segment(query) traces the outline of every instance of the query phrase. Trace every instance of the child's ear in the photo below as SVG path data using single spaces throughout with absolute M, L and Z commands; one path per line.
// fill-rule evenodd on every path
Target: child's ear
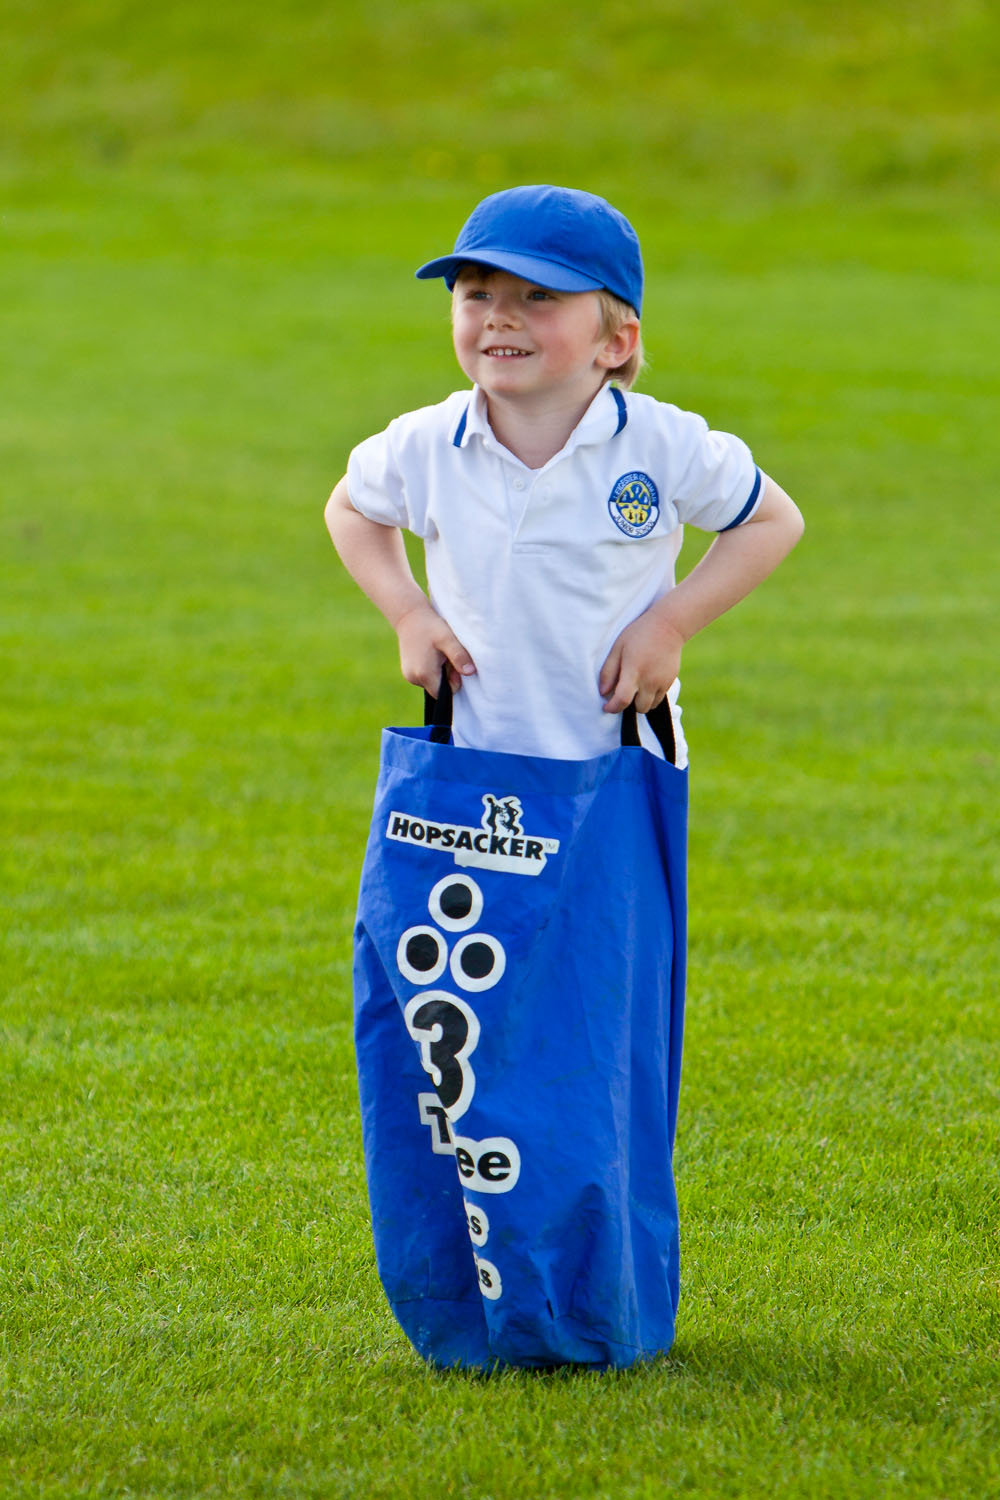
M 635 351 L 640 337 L 640 325 L 637 318 L 629 318 L 624 321 L 613 335 L 608 338 L 601 353 L 597 356 L 597 363 L 601 368 L 616 369 L 625 363 Z

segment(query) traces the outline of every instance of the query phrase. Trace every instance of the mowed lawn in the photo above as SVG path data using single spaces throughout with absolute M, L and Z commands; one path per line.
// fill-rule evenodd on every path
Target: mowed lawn
M 684 1289 L 672 1355 L 630 1374 L 461 1376 L 427 1372 L 391 1320 L 377 1282 L 368 1226 L 350 1032 L 350 930 L 382 724 L 414 720 L 418 697 L 398 679 L 392 635 L 341 572 L 322 526 L 322 507 L 354 441 L 457 384 L 442 291 L 412 282 L 412 267 L 447 245 L 475 197 L 510 178 L 390 180 L 386 159 L 338 175 L 282 143 L 282 159 L 68 165 L 55 148 L 41 177 L 11 171 L 2 221 L 3 358 L 0 362 L 3 888 L 0 1254 L 0 1493 L 13 1496 L 526 1497 L 986 1496 L 1000 1494 L 996 826 L 998 730 L 996 598 L 1000 367 L 995 345 L 1000 238 L 991 208 L 957 186 L 842 197 L 758 190 L 737 206 L 631 169 L 618 196 L 642 235 L 648 270 L 646 390 L 739 433 L 804 508 L 806 539 L 774 580 L 687 649 L 683 699 L 692 754 L 691 979 L 677 1161 Z M 614 168 L 578 157 L 572 179 L 616 196 Z

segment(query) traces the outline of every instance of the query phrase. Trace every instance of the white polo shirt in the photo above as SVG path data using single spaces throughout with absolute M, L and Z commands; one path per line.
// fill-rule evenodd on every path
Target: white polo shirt
M 548 757 L 580 759 L 604 753 L 619 744 L 620 720 L 604 712 L 597 677 L 619 632 L 672 587 L 684 522 L 717 532 L 749 520 L 760 499 L 764 483 L 747 446 L 733 435 L 712 431 L 701 417 L 651 398 L 602 386 L 562 450 L 538 471 L 527 467 L 493 437 L 481 389 L 454 393 L 441 403 L 402 415 L 352 451 L 347 484 L 354 508 L 373 521 L 410 530 L 424 540 L 430 600 L 473 657 L 478 672 L 464 680 L 454 703 L 454 740 L 457 745 Z M 687 762 L 674 685 L 671 693 L 680 766 Z M 655 741 L 640 717 L 641 741 L 655 750 Z

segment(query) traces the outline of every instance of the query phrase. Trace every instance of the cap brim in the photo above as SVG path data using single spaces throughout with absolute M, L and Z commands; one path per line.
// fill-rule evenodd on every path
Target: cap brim
M 444 278 L 449 288 L 453 287 L 462 266 L 470 263 L 505 271 L 543 287 L 558 291 L 575 292 L 600 290 L 602 282 L 555 262 L 498 249 L 483 248 L 442 257 L 425 264 L 414 273 L 418 279 Z

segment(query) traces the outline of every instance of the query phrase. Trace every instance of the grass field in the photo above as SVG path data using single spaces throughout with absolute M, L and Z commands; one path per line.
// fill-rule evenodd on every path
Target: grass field
M 70 2 L 58 14 L 21 0 L 4 18 L 0 330 L 3 904 L 0 1493 L 14 1497 L 662 1497 L 986 1497 L 1000 1494 L 998 1211 L 996 513 L 1000 22 L 985 4 L 693 6 L 657 0 L 641 9 L 380 3 L 355 16 L 301 1 L 283 8 Z M 350 1029 L 350 928 L 382 724 L 415 718 L 388 630 L 340 572 L 322 526 L 322 505 L 354 441 L 456 384 L 441 290 L 412 282 L 412 267 L 446 246 L 477 196 L 517 180 L 568 181 L 612 195 L 637 223 L 648 262 L 646 389 L 742 434 L 807 514 L 807 538 L 778 576 L 687 650 L 684 703 L 692 755 L 691 984 L 678 1154 L 685 1281 L 677 1346 L 667 1359 L 627 1375 L 448 1377 L 426 1372 L 391 1320 L 375 1277 L 361 1160 Z

